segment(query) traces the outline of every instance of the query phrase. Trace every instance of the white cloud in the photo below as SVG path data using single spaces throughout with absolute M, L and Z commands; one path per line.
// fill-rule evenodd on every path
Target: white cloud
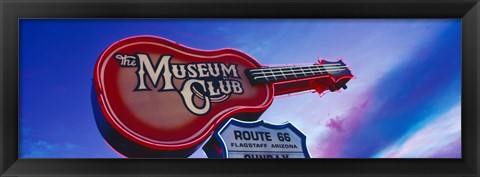
M 447 113 L 431 121 L 424 124 L 424 126 L 403 138 L 399 141 L 377 155 L 378 157 L 389 158 L 434 158 L 438 157 L 443 158 L 460 158 L 461 141 L 461 108 L 460 103 L 455 106 Z

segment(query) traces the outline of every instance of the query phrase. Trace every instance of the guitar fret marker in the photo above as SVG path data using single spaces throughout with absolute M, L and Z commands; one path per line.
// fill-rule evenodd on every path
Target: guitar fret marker
M 306 76 L 307 76 L 302 67 L 301 70 L 305 77 Z
M 274 74 L 271 69 L 269 70 L 272 75 L 273 75 L 275 80 L 277 80 L 276 76 Z
M 292 71 L 292 74 L 293 72 L 296 79 L 297 77 L 295 73 L 292 69 L 292 68 L 289 69 Z
M 285 79 L 287 78 L 284 73 L 282 69 L 280 69 L 280 71 Z
M 310 74 L 311 72 L 314 76 L 314 74 L 312 70 L 311 67 L 308 67 L 310 71 Z
M 261 71 L 263 75 L 265 75 L 264 71 L 263 70 Z M 266 77 L 265 78 L 268 82 L 268 77 Z M 254 77 L 254 79 L 255 79 L 255 78 Z

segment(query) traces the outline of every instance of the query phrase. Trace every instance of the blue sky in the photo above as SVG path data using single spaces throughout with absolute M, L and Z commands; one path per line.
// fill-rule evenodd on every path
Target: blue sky
M 358 19 L 354 20 L 336 19 L 321 20 L 307 19 L 288 20 L 208 19 L 92 20 L 52 20 L 28 19 L 20 21 L 20 157 L 27 158 L 101 158 L 120 157 L 105 143 L 96 126 L 91 106 L 90 93 L 94 65 L 101 52 L 114 42 L 126 37 L 143 34 L 160 36 L 194 48 L 205 49 L 236 48 L 249 54 L 265 65 L 282 64 L 312 63 L 319 57 L 331 59 L 342 57 L 357 77 L 348 83 L 348 89 L 338 93 L 327 93 L 321 97 L 317 94 L 305 94 L 275 99 L 271 107 L 260 118 L 273 123 L 291 122 L 307 135 L 307 145 L 312 157 L 455 157 L 460 157 L 461 151 L 460 117 L 461 55 L 461 19 Z M 198 151 L 192 157 L 205 157 L 202 152 Z

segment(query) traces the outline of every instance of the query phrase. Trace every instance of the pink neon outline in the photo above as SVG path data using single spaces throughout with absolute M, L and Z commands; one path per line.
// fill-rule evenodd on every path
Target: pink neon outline
M 96 88 L 98 92 L 96 97 L 101 100 L 102 108 L 102 112 L 106 113 L 109 117 L 110 120 L 112 115 L 108 111 L 104 110 L 105 102 L 103 95 L 103 89 L 98 85 L 102 85 L 98 75 L 100 73 L 100 69 L 99 65 L 105 60 L 106 52 L 110 50 L 114 46 L 124 41 L 136 38 L 149 37 L 158 39 L 166 41 L 177 45 L 186 49 L 194 51 L 211 52 L 219 52 L 223 50 L 237 52 L 241 55 L 245 55 L 251 60 L 257 62 L 252 64 L 260 65 L 260 68 L 266 67 L 259 64 L 258 60 L 257 60 L 248 54 L 242 51 L 236 49 L 230 48 L 223 48 L 215 50 L 204 50 L 186 46 L 175 42 L 171 40 L 156 36 L 150 35 L 136 35 L 138 36 L 133 36 L 122 39 L 116 42 L 111 45 L 101 54 L 99 58 L 102 62 L 98 61 L 95 66 L 95 76 L 97 81 L 96 84 L 97 84 Z M 255 110 L 261 110 L 270 106 L 273 101 L 274 93 L 274 86 L 275 84 L 296 82 L 306 80 L 322 78 L 329 77 L 334 83 L 338 83 L 339 80 L 346 78 L 356 78 L 356 77 L 351 70 L 350 72 L 352 76 L 343 76 L 336 79 L 330 75 L 305 78 L 287 81 L 282 81 L 273 83 L 270 87 L 271 95 L 267 95 L 267 99 L 270 97 L 268 101 L 264 106 L 252 107 L 243 106 L 239 106 L 225 113 L 224 112 L 224 116 L 220 116 L 212 125 L 218 125 L 219 121 L 225 119 L 226 115 L 233 115 L 243 109 L 248 109 L 244 112 L 257 112 Z M 174 149 L 174 147 L 182 147 L 186 146 L 190 147 L 191 145 L 198 144 L 197 141 L 203 141 L 205 135 L 210 133 L 214 126 L 210 126 L 206 131 L 206 133 L 202 135 L 196 140 L 178 145 L 162 145 L 169 149 L 170 146 Z M 145 142 L 145 140 L 139 139 L 135 136 L 126 131 L 114 121 L 113 122 L 115 125 L 123 130 L 122 132 L 127 134 L 135 139 L 154 146 L 158 148 L 155 143 Z M 348 65 L 344 62 L 343 62 L 343 58 L 340 58 L 341 61 L 348 67 Z M 292 66 L 301 66 L 297 64 Z M 191 51 L 186 52 L 191 54 Z

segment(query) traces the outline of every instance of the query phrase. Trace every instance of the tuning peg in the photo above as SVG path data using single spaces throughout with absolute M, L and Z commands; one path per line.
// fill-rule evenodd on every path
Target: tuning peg
M 317 60 L 318 64 L 324 64 L 325 63 L 325 59 L 319 58 Z
M 329 85 L 329 89 L 332 93 L 333 92 L 336 90 L 334 86 L 333 85 Z

